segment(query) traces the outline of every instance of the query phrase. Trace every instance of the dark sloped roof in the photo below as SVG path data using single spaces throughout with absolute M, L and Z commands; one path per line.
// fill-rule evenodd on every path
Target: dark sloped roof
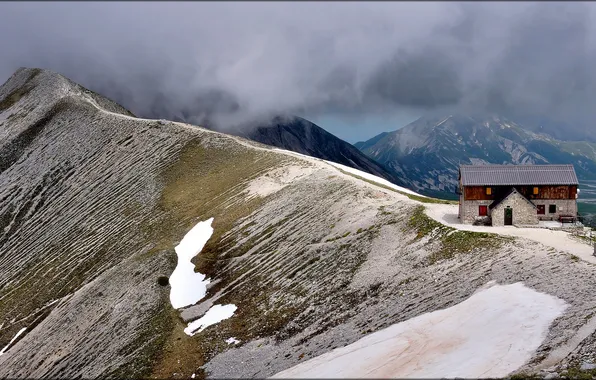
M 523 199 L 535 209 L 536 205 L 533 203 L 527 198 L 522 194 L 517 191 L 517 189 L 513 188 L 508 192 L 504 196 L 500 198 L 495 200 L 494 202 L 489 205 L 489 209 L 493 210 L 492 209 L 508 198 L 512 195 L 516 193 L 520 195 Z
M 488 186 L 509 185 L 513 186 L 518 185 L 578 185 L 578 180 L 573 165 L 462 165 L 460 168 L 460 174 L 463 186 Z

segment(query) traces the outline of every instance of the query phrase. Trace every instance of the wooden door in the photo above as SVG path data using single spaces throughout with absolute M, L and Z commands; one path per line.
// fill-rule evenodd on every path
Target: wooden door
M 512 225 L 512 221 L 513 209 L 508 207 L 504 209 L 504 225 Z

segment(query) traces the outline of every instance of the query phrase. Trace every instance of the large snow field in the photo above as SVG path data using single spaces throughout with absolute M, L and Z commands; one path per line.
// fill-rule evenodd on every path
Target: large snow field
M 273 378 L 406 378 L 503 377 L 520 367 L 530 359 L 545 337 L 552 321 L 563 313 L 567 306 L 563 300 L 531 289 L 520 283 L 506 285 L 495 285 L 478 291 L 466 300 L 450 308 L 424 314 L 373 333 L 349 345 L 334 350 L 276 374 Z
M 561 251 L 576 255 L 587 262 L 596 263 L 596 257 L 593 256 L 593 247 L 588 244 L 572 239 L 568 232 L 560 231 L 555 231 L 545 228 L 527 228 L 511 226 L 477 226 L 461 223 L 458 217 L 458 205 L 440 204 L 425 204 L 425 211 L 428 216 L 443 224 L 460 230 L 495 233 L 503 235 L 525 238 L 532 240 Z

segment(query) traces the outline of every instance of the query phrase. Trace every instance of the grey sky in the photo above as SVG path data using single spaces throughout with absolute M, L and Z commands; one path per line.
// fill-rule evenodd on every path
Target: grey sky
M 351 142 L 398 128 L 415 117 L 431 112 L 497 112 L 527 120 L 565 121 L 592 133 L 591 123 L 596 119 L 596 40 L 595 3 L 413 2 L 358 2 L 174 3 L 151 2 L 109 3 L 84 2 L 16 3 L 0 2 L 0 81 L 4 81 L 20 66 L 50 68 L 117 101 L 141 116 L 187 119 L 198 124 L 207 119 L 224 126 L 267 114 L 294 113 L 311 119 L 337 135 Z

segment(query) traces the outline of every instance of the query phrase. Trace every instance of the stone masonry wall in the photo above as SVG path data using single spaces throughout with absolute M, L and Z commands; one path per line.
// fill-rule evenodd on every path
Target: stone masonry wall
M 535 200 L 533 203 L 537 205 L 545 205 L 545 214 L 537 216 L 541 220 L 558 220 L 559 215 L 570 215 L 577 216 L 577 204 L 576 200 L 568 199 L 554 199 L 550 200 Z M 552 204 L 556 205 L 556 212 L 551 214 L 549 211 L 549 205 L 554 205 Z
M 493 226 L 504 226 L 504 211 L 507 206 L 511 207 L 513 210 L 513 225 L 519 225 L 538 224 L 538 220 L 536 212 L 536 208 L 531 205 L 520 193 L 513 193 L 494 208 L 491 213 L 492 223 Z
M 513 214 L 513 223 L 518 225 L 523 224 L 537 224 L 539 220 L 558 220 L 559 215 L 577 215 L 577 204 L 576 200 L 566 199 L 536 200 L 531 202 L 537 205 L 545 205 L 545 215 L 537 215 L 537 210 L 531 207 L 521 195 L 517 194 L 513 194 L 510 198 L 504 201 L 492 211 L 488 209 L 489 217 L 479 217 L 479 206 L 484 205 L 489 206 L 494 200 L 469 200 L 465 201 L 460 196 L 459 214 L 461 223 L 468 224 L 472 224 L 477 221 L 487 221 L 492 219 L 492 225 L 504 225 L 504 212 L 502 209 L 508 205 L 514 209 Z M 549 205 L 556 204 L 556 213 L 549 213 Z M 516 198 L 515 204 L 511 203 L 511 198 Z M 498 215 L 495 214 L 497 209 Z
M 467 224 L 472 224 L 476 221 L 489 221 L 491 216 L 483 217 L 479 217 L 479 206 L 484 205 L 488 207 L 493 201 L 491 200 L 468 200 L 463 202 L 461 209 L 461 222 Z M 490 210 L 488 210 L 489 216 L 490 214 Z

